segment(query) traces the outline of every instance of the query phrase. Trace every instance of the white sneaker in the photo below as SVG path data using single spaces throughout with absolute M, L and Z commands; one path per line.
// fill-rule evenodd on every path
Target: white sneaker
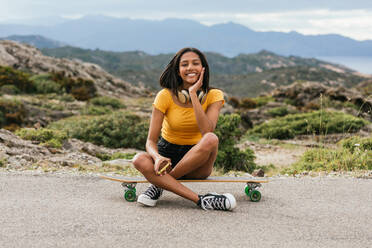
M 137 202 L 147 206 L 151 206 L 151 207 L 155 206 L 157 201 L 160 197 L 162 195 L 163 189 L 151 184 L 149 188 L 143 193 L 138 197 Z
M 200 196 L 199 195 L 200 199 L 198 203 L 198 204 L 202 209 L 207 210 L 226 210 L 224 211 L 231 210 L 232 210 L 237 206 L 235 198 L 232 194 L 228 193 L 222 194 L 212 193 L 208 193 L 208 194 Z

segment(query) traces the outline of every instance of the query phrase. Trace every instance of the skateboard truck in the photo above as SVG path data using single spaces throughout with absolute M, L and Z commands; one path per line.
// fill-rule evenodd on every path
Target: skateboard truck
M 252 202 L 256 202 L 260 201 L 261 197 L 261 193 L 257 189 L 262 186 L 261 183 L 256 183 L 248 182 L 246 183 L 245 192 L 248 197 L 249 197 Z

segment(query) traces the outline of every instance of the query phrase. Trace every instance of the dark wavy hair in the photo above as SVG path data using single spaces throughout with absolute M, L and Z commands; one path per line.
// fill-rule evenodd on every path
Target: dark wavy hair
M 190 47 L 186 47 L 177 52 L 165 69 L 161 75 L 159 80 L 161 87 L 169 89 L 177 96 L 177 90 L 183 83 L 182 79 L 179 75 L 179 67 L 180 59 L 182 55 L 188 52 L 192 52 L 196 53 L 199 57 L 201 61 L 202 65 L 205 69 L 203 80 L 203 83 L 201 87 L 202 90 L 207 93 L 210 89 L 209 84 L 209 66 L 206 58 L 204 54 L 199 50 L 195 48 Z

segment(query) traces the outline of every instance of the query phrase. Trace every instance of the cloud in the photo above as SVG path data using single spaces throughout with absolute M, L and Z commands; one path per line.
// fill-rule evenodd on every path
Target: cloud
M 360 40 L 372 39 L 372 10 L 359 9 L 344 11 L 333 11 L 326 9 L 317 9 L 315 10 L 289 11 L 280 12 L 256 13 L 212 13 L 194 14 L 193 18 L 207 25 L 210 25 L 220 23 L 218 20 L 225 19 L 245 25 L 255 30 L 262 31 L 280 31 L 284 32 L 295 31 L 305 34 L 324 34 L 335 33 L 340 34 Z
M 19 19 L 31 19 L 36 20 L 41 17 L 42 22 L 51 17 L 62 17 L 72 19 L 81 17 L 85 15 L 104 15 L 118 17 L 159 20 L 167 18 L 175 18 L 192 19 L 208 25 L 233 21 L 245 25 L 255 30 L 264 31 L 295 31 L 306 34 L 314 34 L 337 33 L 360 40 L 367 39 L 372 39 L 372 0 L 314 0 L 310 1 L 306 0 L 230 0 L 226 1 L 206 0 L 186 0 L 182 1 L 166 0 L 149 1 L 145 0 L 92 0 L 88 1 L 78 0 L 30 0 L 0 0 L 8 2 L 0 7 L 0 22 Z

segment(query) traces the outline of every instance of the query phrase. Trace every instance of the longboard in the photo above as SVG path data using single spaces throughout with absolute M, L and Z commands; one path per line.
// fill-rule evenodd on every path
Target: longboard
M 253 178 L 235 177 L 209 177 L 206 179 L 181 179 L 177 181 L 184 183 L 202 183 L 206 182 L 213 183 L 246 183 L 245 190 L 246 195 L 250 198 L 251 201 L 256 202 L 260 201 L 261 197 L 261 193 L 258 190 L 262 183 L 268 183 L 268 180 L 258 180 Z M 124 199 L 127 201 L 132 202 L 136 200 L 136 187 L 137 183 L 148 183 L 147 179 L 143 177 L 116 177 L 112 176 L 100 175 L 100 178 L 117 182 L 121 182 L 124 189 Z

